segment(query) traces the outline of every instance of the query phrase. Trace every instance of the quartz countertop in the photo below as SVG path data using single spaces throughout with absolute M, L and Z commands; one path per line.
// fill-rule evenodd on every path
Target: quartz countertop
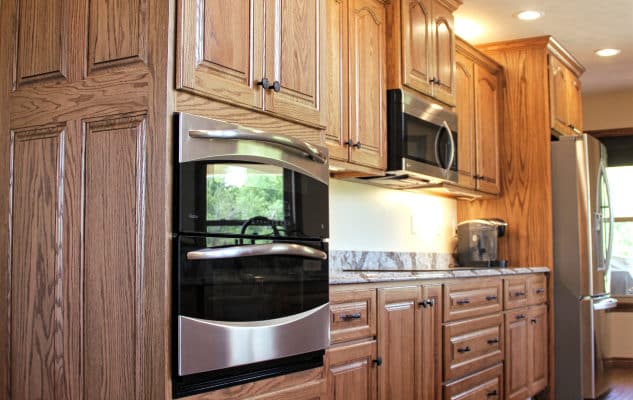
M 461 268 L 413 270 L 376 270 L 372 271 L 368 270 L 353 270 L 331 271 L 329 279 L 331 285 L 383 282 L 442 279 L 477 277 L 500 276 L 535 273 L 550 273 L 549 267 L 535 267 L 486 268 Z

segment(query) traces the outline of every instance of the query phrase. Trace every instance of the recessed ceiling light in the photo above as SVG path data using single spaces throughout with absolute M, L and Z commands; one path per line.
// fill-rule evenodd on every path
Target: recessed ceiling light
M 600 49 L 595 51 L 595 55 L 596 54 L 601 57 L 607 57 L 614 56 L 620 53 L 621 51 L 620 49 L 604 48 L 605 49 Z
M 514 16 L 519 19 L 529 21 L 538 19 L 542 17 L 543 13 L 539 11 L 533 10 L 526 10 L 515 13 Z

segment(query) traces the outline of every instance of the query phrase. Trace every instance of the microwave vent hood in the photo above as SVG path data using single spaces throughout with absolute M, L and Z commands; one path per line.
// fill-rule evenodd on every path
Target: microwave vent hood
M 358 177 L 347 179 L 351 181 L 368 184 L 379 187 L 414 192 L 429 193 L 456 198 L 462 200 L 475 200 L 487 197 L 485 194 L 471 189 L 465 188 L 446 182 L 431 181 L 412 174 L 396 174 L 388 173 L 383 176 L 370 176 Z

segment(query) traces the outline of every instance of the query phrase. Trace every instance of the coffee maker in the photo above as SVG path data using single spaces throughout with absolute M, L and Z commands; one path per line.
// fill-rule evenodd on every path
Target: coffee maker
M 507 223 L 500 219 L 491 218 L 493 219 L 477 219 L 464 221 L 458 224 L 457 229 L 457 258 L 458 266 L 463 267 L 505 267 L 507 263 L 506 260 L 497 260 L 498 238 L 503 237 L 506 231 Z

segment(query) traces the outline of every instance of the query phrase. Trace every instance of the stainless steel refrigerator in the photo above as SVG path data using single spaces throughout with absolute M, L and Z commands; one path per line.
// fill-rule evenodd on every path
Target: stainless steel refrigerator
M 613 236 L 613 215 L 611 211 L 608 181 L 606 173 L 606 148 L 596 139 L 587 135 L 573 137 L 563 137 L 551 144 L 552 156 L 552 184 L 554 231 L 555 343 L 555 384 L 556 400 L 595 399 L 609 389 L 604 375 L 605 311 L 618 303 L 609 295 L 606 283 L 612 250 Z

